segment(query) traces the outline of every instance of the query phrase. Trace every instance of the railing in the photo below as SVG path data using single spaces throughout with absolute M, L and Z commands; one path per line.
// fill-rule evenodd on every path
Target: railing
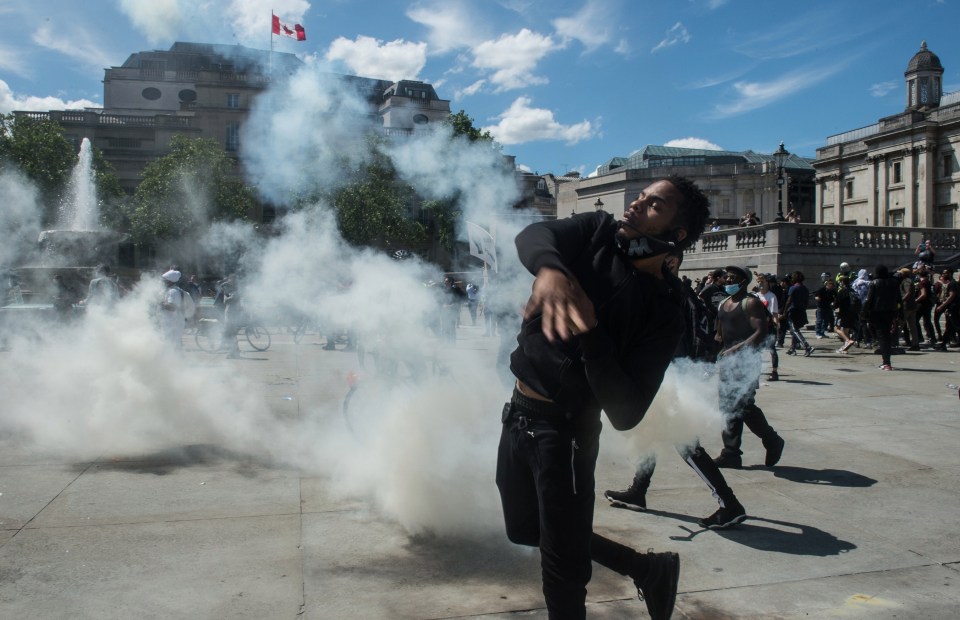
M 733 249 L 770 248 L 790 248 L 870 250 L 912 253 L 919 239 L 930 240 L 937 251 L 960 251 L 960 230 L 937 228 L 911 228 L 846 225 L 794 224 L 783 222 L 705 232 L 692 251 L 703 253 L 718 253 Z
M 827 146 L 836 145 L 855 140 L 859 140 L 876 134 L 880 132 L 880 122 L 875 124 L 828 137 L 826 141 Z
M 77 124 L 140 127 L 164 127 L 187 128 L 191 127 L 191 117 L 162 114 L 147 116 L 108 114 L 88 111 L 53 111 L 49 112 L 17 112 L 16 115 L 39 121 L 51 121 L 66 124 Z

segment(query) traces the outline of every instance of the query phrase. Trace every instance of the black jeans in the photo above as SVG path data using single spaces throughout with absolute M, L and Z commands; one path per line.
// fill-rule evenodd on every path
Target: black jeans
M 676 448 L 681 457 L 710 488 L 714 497 L 723 508 L 737 501 L 733 492 L 727 483 L 720 469 L 698 442 L 692 445 L 677 445 Z M 636 472 L 632 486 L 648 489 L 656 464 L 656 457 L 646 459 L 643 464 L 647 466 Z

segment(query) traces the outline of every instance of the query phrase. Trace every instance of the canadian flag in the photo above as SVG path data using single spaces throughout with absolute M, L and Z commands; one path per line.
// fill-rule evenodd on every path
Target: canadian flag
M 279 16 L 273 14 L 272 19 L 272 33 L 278 35 L 282 35 L 294 38 L 298 41 L 302 41 L 306 40 L 305 29 L 299 24 L 294 24 L 292 28 L 285 24 L 281 23 Z

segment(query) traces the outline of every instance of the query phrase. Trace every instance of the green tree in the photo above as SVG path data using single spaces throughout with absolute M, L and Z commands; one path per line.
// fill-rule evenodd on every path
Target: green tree
M 443 121 L 452 127 L 454 136 L 465 136 L 470 142 L 482 141 L 486 141 L 499 148 L 490 132 L 486 130 L 482 131 L 474 126 L 474 121 L 462 108 L 458 113 L 450 115 Z
M 134 195 L 132 205 L 126 209 L 131 233 L 137 242 L 147 242 L 177 238 L 193 233 L 211 221 L 242 219 L 256 206 L 255 193 L 235 177 L 236 162 L 229 158 L 217 142 L 211 139 L 192 139 L 182 135 L 176 135 L 170 140 L 170 153 L 153 161 L 144 169 L 143 178 Z
M 413 208 L 418 199 L 412 187 L 400 181 L 389 159 L 380 152 L 376 141 L 371 141 L 372 159 L 353 172 L 354 182 L 344 186 L 333 193 L 332 202 L 335 209 L 340 233 L 347 242 L 359 246 L 371 246 L 386 250 L 395 249 L 407 249 L 421 246 L 426 240 L 426 228 L 413 217 Z
M 64 187 L 77 160 L 77 154 L 73 146 L 64 136 L 62 128 L 55 122 L 44 119 L 36 119 L 23 115 L 17 118 L 11 115 L 0 115 L 0 170 L 12 168 L 18 169 L 37 185 L 45 206 L 43 221 L 44 225 L 54 224 L 60 197 Z

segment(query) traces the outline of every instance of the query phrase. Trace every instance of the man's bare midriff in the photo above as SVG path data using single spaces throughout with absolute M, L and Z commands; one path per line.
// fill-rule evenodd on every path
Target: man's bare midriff
M 546 402 L 553 402 L 552 400 L 538 393 L 517 378 L 516 383 L 516 388 L 521 394 L 529 398 Z

